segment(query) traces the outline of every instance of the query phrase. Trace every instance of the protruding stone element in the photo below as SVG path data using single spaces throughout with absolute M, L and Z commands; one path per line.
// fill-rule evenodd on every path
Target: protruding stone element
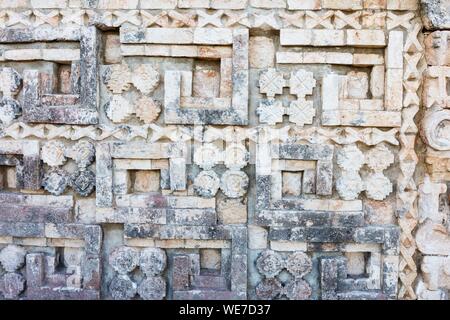
M 276 278 L 265 278 L 264 280 L 259 283 L 256 287 L 256 294 L 258 298 L 266 300 L 271 300 L 276 298 L 281 292 L 283 288 L 282 283 Z
M 22 109 L 18 101 L 12 98 L 4 96 L 0 100 L 0 122 L 4 124 L 4 125 L 8 125 L 21 114 L 22 110 Z
M 281 255 L 275 251 L 269 250 L 264 250 L 259 256 L 256 261 L 256 266 L 259 272 L 263 275 L 268 278 L 273 278 L 281 272 L 284 267 L 284 261 Z
M 60 195 L 64 192 L 67 187 L 69 183 L 69 173 L 62 169 L 52 169 L 44 175 L 42 185 L 45 190 L 56 196 Z
M 448 3 L 448 0 L 421 0 L 422 11 L 423 15 L 423 20 L 426 28 L 430 30 L 441 29 L 450 29 L 450 15 Z
M 316 81 L 314 78 L 313 73 L 302 69 L 298 69 L 300 70 L 292 71 L 289 81 L 290 93 L 300 98 L 313 93 L 313 90 L 316 85 Z
M 286 261 L 286 267 L 287 271 L 291 273 L 295 278 L 301 278 L 308 274 L 310 271 L 311 273 L 312 266 L 312 262 L 311 260 L 305 253 L 301 252 L 296 252 L 294 253 L 290 254 Z M 305 287 L 301 285 L 300 285 L 300 287 Z
M 105 83 L 107 87 L 111 92 L 115 94 L 119 94 L 130 89 L 131 85 L 131 72 L 126 64 L 116 64 L 109 67 L 110 68 L 105 76 Z
M 20 269 L 24 265 L 26 252 L 23 248 L 15 245 L 8 245 L 0 251 L 0 263 L 5 271 L 9 272 L 13 272 Z
M 377 146 L 366 153 L 366 162 L 369 168 L 370 168 L 376 172 L 381 172 L 389 167 L 394 161 L 394 156 L 390 150 L 386 146 L 382 144 L 378 144 Z
M 336 181 L 336 189 L 340 197 L 345 200 L 351 200 L 356 199 L 362 190 L 364 190 L 364 185 L 359 173 L 359 172 L 365 161 L 363 153 L 353 144 L 347 145 L 338 151 L 336 159 L 337 164 L 341 170 L 339 177 Z
M 309 299 L 312 293 L 312 290 L 309 284 L 305 280 L 298 278 L 297 278 L 285 284 L 284 292 L 287 297 L 291 300 L 305 300 Z
M 288 116 L 289 114 L 289 121 L 294 123 L 300 126 L 304 126 L 306 124 L 312 124 L 316 111 L 313 106 L 313 101 L 307 101 L 303 98 L 299 98 L 298 100 L 291 102 L 287 111 Z
M 266 123 L 270 125 L 274 125 L 283 121 L 283 116 L 285 113 L 285 109 L 281 101 L 277 101 L 274 99 L 267 99 L 261 101 L 256 111 L 259 117 L 259 121 L 262 123 Z
M 345 200 L 351 200 L 356 199 L 359 195 L 364 189 L 364 184 L 359 174 L 359 173 L 351 171 L 344 171 L 339 177 L 336 181 L 336 189 L 340 197 Z
M 359 171 L 365 161 L 364 155 L 356 145 L 352 144 L 351 145 L 347 145 L 338 151 L 336 157 L 336 162 L 338 166 L 342 169 L 346 171 Z
M 267 97 L 272 98 L 277 94 L 283 94 L 283 87 L 287 85 L 283 77 L 283 73 L 279 72 L 275 68 L 270 68 L 260 74 L 259 85 L 261 93 L 266 94 Z
M 194 157 L 194 163 L 206 170 L 212 169 L 221 159 L 221 151 L 213 144 L 209 143 L 205 143 L 195 148 Z
M 128 275 L 121 274 L 114 277 L 111 282 L 109 286 L 109 290 L 112 297 L 117 300 L 125 300 L 132 299 L 136 295 L 137 291 L 137 284 L 132 281 Z
M 419 222 L 422 223 L 428 218 L 435 223 L 444 223 L 447 218 L 445 213 L 439 210 L 440 201 L 439 196 L 447 191 L 447 187 L 446 184 L 440 183 L 435 183 L 431 182 L 429 175 L 425 175 L 424 181 L 419 187 L 418 210 L 419 216 Z
M 71 175 L 70 180 L 71 185 L 74 191 L 81 196 L 86 197 L 90 195 L 91 194 L 95 187 L 96 182 L 96 178 L 94 172 L 90 170 L 81 170 L 76 172 L 75 172 Z
M 129 118 L 134 111 L 133 105 L 126 99 L 119 95 L 113 95 L 110 101 L 104 105 L 106 114 L 111 121 L 115 123 L 119 123 L 123 122 Z
M 233 198 L 237 198 L 243 196 L 247 191 L 249 180 L 248 176 L 242 171 L 232 170 L 228 170 L 222 175 L 221 179 L 220 188 L 224 194 L 228 197 Z
M 129 247 L 122 246 L 117 248 L 111 252 L 109 258 L 109 262 L 115 271 L 122 275 L 126 275 L 127 273 L 131 272 L 138 266 L 139 262 L 139 253 L 136 249 Z
M 429 290 L 450 289 L 450 256 L 425 256 L 422 261 L 421 268 L 426 286 Z
M 148 64 L 143 64 L 135 68 L 131 76 L 131 80 L 133 84 L 141 93 L 146 94 L 150 94 L 155 90 L 159 83 L 160 78 L 159 73 L 152 65 Z
M 166 262 L 167 258 L 164 250 L 157 248 L 144 248 L 140 253 L 139 264 L 140 268 L 144 274 L 148 277 L 155 276 L 161 274 L 164 270 L 166 266 Z
M 450 256 L 450 235 L 448 231 L 444 225 L 436 223 L 429 219 L 427 219 L 418 229 L 416 233 L 416 240 L 418 249 L 424 254 L 431 255 L 443 255 Z
M 73 146 L 66 151 L 66 156 L 74 160 L 79 168 L 87 168 L 93 161 L 95 157 L 95 146 L 90 142 L 86 140 L 81 140 Z
M 25 279 L 20 273 L 9 272 L 4 274 L 4 275 L 0 277 L 0 291 L 6 299 L 17 299 L 22 292 L 24 291 L 25 287 Z
M 246 166 L 249 160 L 250 155 L 246 148 L 246 146 L 240 143 L 231 143 L 226 146 L 224 163 L 226 167 L 233 170 L 237 170 L 241 169 Z
M 434 66 L 450 66 L 450 54 L 449 50 L 450 44 L 450 31 L 434 31 L 424 38 L 424 43 L 426 51 L 426 59 L 428 64 Z M 417 47 L 417 43 L 413 40 L 411 44 Z M 415 67 L 415 65 L 412 66 Z
M 44 162 L 50 166 L 59 166 L 63 165 L 66 161 L 65 152 L 66 147 L 65 146 L 62 142 L 54 140 L 53 140 L 46 142 L 42 148 L 41 153 L 41 157 Z
M 206 170 L 208 171 L 203 171 L 198 174 L 194 181 L 194 191 L 199 195 L 203 197 L 210 198 L 215 196 L 219 188 L 220 184 L 220 180 L 216 173 L 211 170 Z
M 138 289 L 138 293 L 141 298 L 145 300 L 162 300 L 166 295 L 166 282 L 163 277 L 157 276 L 155 277 L 151 276 L 143 280 L 139 285 Z
M 371 174 L 366 178 L 364 179 L 365 187 L 365 193 L 369 199 L 378 200 L 380 201 L 385 199 L 393 190 L 393 186 L 390 180 L 380 172 L 376 172 L 378 173 Z
M 422 136 L 427 144 L 432 148 L 441 151 L 446 151 L 450 150 L 450 138 L 448 134 L 446 134 L 450 129 L 449 120 L 450 122 L 450 110 L 446 109 L 428 113 L 424 118 L 422 124 Z
M 22 84 L 22 78 L 20 74 L 14 69 L 13 68 L 5 67 L 0 70 L 0 92 L 4 94 L 3 95 L 4 97 L 8 97 L 10 98 L 18 94 Z
M 141 96 L 135 103 L 135 110 L 136 116 L 146 124 L 148 124 L 152 123 L 156 121 L 161 111 L 161 108 L 158 102 L 157 102 L 151 98 L 146 96 Z

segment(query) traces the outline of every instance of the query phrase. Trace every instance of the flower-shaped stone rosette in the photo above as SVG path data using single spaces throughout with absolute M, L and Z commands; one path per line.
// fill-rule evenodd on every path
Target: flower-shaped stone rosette
M 149 300 L 160 300 L 164 298 L 166 294 L 166 282 L 161 275 L 167 264 L 167 257 L 164 250 L 157 248 L 146 248 L 140 251 L 133 248 L 123 246 L 119 247 L 112 251 L 109 257 L 109 261 L 114 270 L 119 274 L 114 277 L 110 283 L 109 290 L 112 297 L 119 300 L 132 299 L 138 294 L 142 299 Z M 138 285 L 131 279 L 130 275 L 138 266 L 145 276 L 145 277 Z

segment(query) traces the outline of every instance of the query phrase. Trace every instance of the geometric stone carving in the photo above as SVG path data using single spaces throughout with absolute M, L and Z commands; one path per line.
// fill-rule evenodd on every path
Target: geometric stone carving
M 65 155 L 65 147 L 63 143 L 55 141 L 48 141 L 42 148 L 42 160 L 47 164 L 50 166 L 60 166 L 64 164 L 66 160 Z
M 0 100 L 0 121 L 5 124 L 9 124 L 11 122 L 21 114 L 22 110 L 19 102 L 14 97 L 18 94 L 22 84 L 22 78 L 16 70 L 12 68 L 5 67 L 5 68 L 0 69 L 0 92 L 3 96 Z
M 141 65 L 132 72 L 131 79 L 133 84 L 138 90 L 144 94 L 150 94 L 158 86 L 159 82 L 159 73 L 154 69 L 152 65 Z
M 305 95 L 311 95 L 316 84 L 316 80 L 313 77 L 313 73 L 300 69 L 291 72 L 289 80 L 285 80 L 282 73 L 273 68 L 270 68 L 261 73 L 259 81 L 260 92 L 266 95 L 269 98 L 261 101 L 256 111 L 259 117 L 260 122 L 272 125 L 283 121 L 283 114 L 289 115 L 289 120 L 294 123 L 301 126 L 312 123 L 314 117 L 316 112 L 313 106 L 313 102 L 305 99 Z M 290 102 L 289 107 L 283 107 L 283 103 L 275 100 L 275 95 L 282 95 L 284 87 L 289 87 L 291 94 L 297 96 L 297 100 Z
M 13 245 L 9 245 L 0 251 L 0 262 L 4 270 L 8 272 L 13 272 L 19 269 L 24 265 L 26 252 L 20 247 Z
M 80 32 L 71 34 L 64 39 L 66 41 L 80 41 L 80 59 L 79 63 L 73 62 L 71 74 L 72 78 L 72 92 L 69 94 L 54 94 L 50 91 L 47 95 L 44 80 L 44 75 L 37 70 L 25 70 L 23 74 L 23 88 L 24 98 L 23 113 L 25 122 L 77 124 L 95 124 L 98 122 L 97 111 L 97 46 L 98 31 L 95 26 L 82 28 Z M 55 39 L 50 36 L 36 36 L 33 38 L 17 38 L 17 42 L 51 41 Z
M 208 171 L 203 171 L 195 178 L 194 183 L 194 189 L 197 194 L 203 197 L 208 197 L 206 198 L 214 197 L 218 191 L 220 182 L 219 183 L 219 178 L 215 172 L 211 170 L 206 170 Z
M 70 183 L 69 178 L 69 174 L 67 171 L 59 169 L 54 169 L 47 172 L 43 179 L 43 186 L 45 190 L 56 196 L 58 196 L 62 194 Z
M 188 299 L 448 299 L 449 281 L 448 183 L 450 179 L 449 50 L 448 12 L 443 1 L 389 1 L 276 0 L 62 1 L 0 1 L 0 299 Z
M 127 65 L 123 64 L 116 65 L 112 65 L 109 71 L 105 80 L 106 85 L 111 92 L 115 94 L 119 94 L 123 92 L 128 90 L 131 86 L 131 73 Z
M 246 124 L 248 117 L 247 103 L 248 93 L 248 30 L 242 29 L 231 30 L 220 28 L 204 28 L 184 29 L 164 28 L 158 29 L 152 28 L 137 30 L 131 30 L 121 27 L 120 34 L 123 51 L 129 51 L 128 57 L 134 55 L 142 48 L 145 56 L 145 46 L 149 47 L 159 45 L 159 48 L 165 47 L 170 48 L 169 43 L 175 47 L 179 45 L 189 45 L 194 52 L 188 56 L 192 57 L 220 59 L 222 79 L 220 85 L 220 92 L 219 97 L 203 98 L 192 96 L 192 73 L 174 70 L 166 71 L 164 78 L 164 115 L 166 124 Z M 208 58 L 208 53 L 201 50 L 202 46 L 216 46 L 214 45 L 231 46 L 231 54 L 226 51 L 213 53 Z M 168 52 L 167 56 L 176 57 L 181 55 Z M 204 108 L 190 107 L 203 104 Z M 188 86 L 182 90 L 182 84 Z M 174 39 L 172 44 L 170 36 Z M 147 55 L 152 56 L 151 51 Z
M 74 145 L 68 150 L 66 150 L 65 155 L 70 158 L 74 160 L 79 168 L 87 168 L 93 161 L 95 157 L 95 146 L 90 142 L 86 140 L 83 140 L 78 142 Z
M 256 266 L 260 274 L 264 275 L 266 278 L 256 286 L 256 295 L 262 299 L 273 299 L 279 296 L 286 296 L 292 300 L 305 300 L 309 298 L 312 292 L 310 284 L 301 278 L 310 272 L 312 263 L 310 258 L 304 252 L 295 252 L 290 254 L 287 258 L 283 258 L 279 253 L 271 250 L 267 250 L 262 252 L 256 260 Z M 277 277 L 275 276 L 285 269 L 294 277 L 283 285 Z
M 423 132 L 422 136 L 428 145 L 433 148 L 441 151 L 450 150 L 450 141 L 448 138 L 448 122 L 450 118 L 450 110 L 441 110 L 434 112 L 430 113 L 424 118 L 423 123 Z
M 40 162 L 40 150 L 38 141 L 27 140 L 23 140 L 19 142 L 13 141 L 3 141 L 0 145 L 0 155 L 15 155 L 23 157 L 23 166 L 21 174 L 18 169 L 17 175 L 23 175 L 23 189 L 36 190 L 40 189 L 41 185 L 40 180 L 41 179 L 40 170 L 41 165 Z
M 113 95 L 112 99 L 104 106 L 106 114 L 111 121 L 115 123 L 120 123 L 126 121 L 131 115 L 134 111 L 133 106 L 126 99 L 119 95 Z
M 138 118 L 144 121 L 144 123 L 148 124 L 154 122 L 158 117 L 161 110 L 160 106 L 152 99 L 145 96 L 143 96 L 138 100 L 136 102 L 135 111 Z
M 75 192 L 79 195 L 85 197 L 89 196 L 95 187 L 95 175 L 91 170 L 87 170 L 83 169 L 83 170 L 78 171 L 71 175 L 70 179 L 71 181 L 71 185 Z
M 195 232 L 190 235 L 181 231 L 180 238 L 185 239 L 195 239 L 199 238 L 213 240 L 226 240 L 227 246 L 231 251 L 228 256 L 224 254 L 225 249 L 221 249 L 222 253 L 222 263 L 226 263 L 226 266 L 221 264 L 221 268 L 214 273 L 209 273 L 203 274 L 200 268 L 189 266 L 195 266 L 198 255 L 180 254 L 174 257 L 174 271 L 172 280 L 174 292 L 173 293 L 173 299 L 245 299 L 247 288 L 247 234 L 246 229 L 239 225 L 231 225 L 227 226 L 216 226 L 216 233 L 208 235 L 203 227 L 195 227 Z M 155 229 L 154 237 L 158 237 L 163 230 L 161 229 Z M 137 235 L 140 237 L 144 236 L 146 232 L 144 230 Z M 169 234 L 163 238 L 170 239 L 174 237 Z M 225 281 L 225 278 L 231 279 L 228 285 Z M 214 295 L 211 295 L 212 290 L 214 290 Z M 137 230 L 134 226 L 132 229 Z
M 426 219 L 430 219 L 434 222 L 439 224 L 445 222 L 447 219 L 445 212 L 441 212 L 439 209 L 440 200 L 439 202 L 439 195 L 445 193 L 447 190 L 447 186 L 443 184 L 434 183 L 430 181 L 430 177 L 428 175 L 424 177 L 424 181 L 419 187 L 418 211 L 419 215 L 419 222 L 421 223 L 425 221 Z
M 248 186 L 249 180 L 247 175 L 243 171 L 238 171 L 228 170 L 222 175 L 220 188 L 224 193 L 227 196 L 231 198 L 237 198 L 243 196 L 246 192 Z
M 336 182 L 336 188 L 341 198 L 345 200 L 349 200 L 356 199 L 361 191 L 364 189 L 364 186 L 361 178 L 359 174 L 359 171 L 365 161 L 363 153 L 354 145 L 347 145 L 338 152 L 336 160 L 338 165 L 342 171 L 340 176 Z
M 110 254 L 109 258 L 109 262 L 116 272 L 120 274 L 126 274 L 133 271 L 137 266 L 139 262 L 139 255 L 138 251 L 132 248 L 124 247 L 119 247 Z
M 65 299 L 100 299 L 100 262 L 99 257 L 102 240 L 102 232 L 99 226 L 79 224 L 47 223 L 45 228 L 32 228 L 28 226 L 28 230 L 21 230 L 27 225 L 19 222 L 9 222 L 9 228 L 0 228 L 0 237 L 14 236 L 28 244 L 26 246 L 10 244 L 0 250 L 0 262 L 7 272 L 0 277 L 0 292 L 6 299 L 50 299 L 54 300 Z M 58 263 L 59 254 L 64 255 L 63 265 Z M 36 240 L 27 242 L 30 237 Z

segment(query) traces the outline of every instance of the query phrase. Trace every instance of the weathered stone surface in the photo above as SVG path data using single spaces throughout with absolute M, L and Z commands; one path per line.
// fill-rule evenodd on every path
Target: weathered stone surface
M 138 251 L 132 248 L 126 247 L 119 247 L 110 254 L 109 258 L 109 262 L 116 272 L 120 274 L 126 274 L 134 270 L 137 266 L 139 262 L 139 255 Z
M 145 300 L 161 300 L 165 297 L 166 293 L 166 284 L 165 280 L 161 277 L 152 277 L 154 276 L 145 278 L 140 284 L 137 291 L 141 298 Z
M 140 254 L 139 262 L 139 266 L 146 276 L 151 277 L 159 274 L 163 272 L 166 266 L 166 255 L 164 251 L 160 249 L 156 248 L 147 248 L 142 250 Z
M 439 29 L 448 29 L 450 26 L 449 10 L 447 0 L 421 0 L 421 7 L 423 15 L 423 19 L 425 27 L 432 30 Z
M 18 246 L 10 245 L 0 250 L 0 262 L 4 270 L 8 272 L 13 272 L 19 269 L 24 265 L 26 252 L 23 248 Z
M 225 0 L 140 0 L 3 0 L 0 9 L 0 299 L 264 299 L 448 299 L 449 279 L 448 183 L 450 179 L 449 44 L 448 1 L 440 0 L 255 0 L 247 1 Z
M 109 290 L 112 297 L 117 300 L 127 300 L 132 298 L 136 295 L 137 291 L 137 285 L 126 275 L 119 275 L 113 278 L 109 286 Z

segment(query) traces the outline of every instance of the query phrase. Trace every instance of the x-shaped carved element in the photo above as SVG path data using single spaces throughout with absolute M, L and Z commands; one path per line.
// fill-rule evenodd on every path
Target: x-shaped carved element
M 450 77 L 450 67 L 443 67 L 433 66 L 428 68 L 426 72 L 428 77 L 433 78 L 437 78 L 438 82 L 438 92 L 437 96 L 432 97 L 431 101 L 427 101 L 427 109 L 435 103 L 435 102 L 444 106 L 449 107 L 450 102 L 450 98 L 447 92 L 447 82 Z
M 343 28 L 348 25 L 349 26 L 355 29 L 360 29 L 362 28 L 360 23 L 359 20 L 361 16 L 361 11 L 358 11 L 350 14 L 346 14 L 341 11 L 336 11 L 335 14 L 335 24 L 336 28 L 340 29 Z
M 61 10 L 60 13 L 62 16 L 61 24 L 70 24 L 72 23 L 78 25 L 84 25 L 84 15 L 86 14 L 86 10 Z
M 418 39 L 418 35 L 422 28 L 420 24 L 415 24 L 412 29 L 408 31 L 404 49 L 405 52 L 422 52 L 423 48 Z
M 414 18 L 414 13 L 410 12 L 402 15 L 397 15 L 392 12 L 388 12 L 387 17 L 388 18 L 387 22 L 387 26 L 388 30 L 390 30 L 398 26 L 401 26 L 408 30 L 411 28 L 411 19 Z
M 48 13 L 42 12 L 34 9 L 33 14 L 36 18 L 34 24 L 35 27 L 47 24 L 51 26 L 55 27 L 58 25 L 59 21 L 59 11 L 57 10 L 53 10 Z M 56 18 L 56 19 L 53 18 L 57 17 Z
M 243 13 L 236 13 L 229 11 L 224 14 L 228 17 L 226 18 L 228 18 L 225 24 L 226 27 L 230 27 L 236 25 L 234 24 L 239 24 L 247 27 L 251 27 L 250 21 L 249 21 L 247 12 Z
M 141 21 L 139 18 L 139 11 L 137 10 L 121 11 L 117 10 L 113 12 L 113 13 L 116 18 L 113 25 L 116 26 L 120 26 L 125 23 L 129 23 L 134 25 L 137 26 L 141 25 Z
M 168 15 L 166 11 L 163 11 L 156 15 L 154 15 L 146 11 L 142 10 L 141 11 L 142 25 L 145 29 L 145 27 L 149 27 L 153 25 L 157 25 L 161 27 L 168 27 L 169 25 L 169 19 Z
M 302 11 L 291 14 L 289 14 L 285 12 L 280 12 L 279 15 L 281 19 L 282 19 L 284 23 L 284 27 L 294 26 L 299 28 L 303 28 L 305 12 Z
M 310 29 L 314 28 L 319 25 L 327 29 L 334 29 L 334 27 L 331 21 L 331 19 L 334 15 L 334 11 L 328 11 L 323 14 L 324 15 L 319 15 L 312 11 L 306 11 L 306 28 Z
M 198 27 L 203 27 L 209 25 L 211 25 L 217 27 L 223 27 L 223 24 L 221 20 L 222 16 L 225 12 L 223 10 L 219 10 L 213 14 L 211 15 L 203 11 L 199 10 L 197 11 L 198 19 Z
M 110 11 L 97 12 L 93 10 L 87 10 L 86 12 L 89 18 L 89 23 L 91 24 L 95 24 L 100 21 L 100 24 L 105 24 L 109 26 L 113 25 L 112 24 L 113 18 L 113 13 Z
M 418 157 L 414 149 L 416 137 L 415 135 L 409 135 L 402 133 L 399 136 L 401 147 L 399 154 L 399 164 L 402 175 L 400 175 L 398 182 L 398 186 L 399 194 L 403 193 L 405 189 L 406 190 L 417 190 L 416 185 L 414 181 L 414 173 L 416 165 L 418 162 Z M 411 122 L 414 123 L 414 121 Z
M 418 65 L 422 56 L 423 56 L 421 52 L 417 52 L 417 53 L 411 55 L 407 54 L 404 55 L 406 64 L 404 74 L 404 80 L 417 79 L 420 77 L 421 73 L 422 72 L 418 70 Z
M 182 27 L 184 26 L 189 27 L 193 27 L 197 24 L 195 20 L 196 14 L 190 13 L 182 14 L 178 12 L 173 10 L 174 11 L 169 11 L 168 15 L 172 20 L 172 21 L 171 27 Z
M 31 10 L 23 11 L 25 12 L 16 12 L 8 10 L 6 13 L 7 13 L 8 19 L 6 24 L 7 28 L 9 26 L 13 26 L 18 24 L 22 24 L 25 26 L 29 26 L 31 25 L 30 16 L 32 12 Z
M 270 14 L 264 15 L 253 14 L 253 15 L 255 19 L 254 27 L 258 28 L 264 25 L 266 25 L 274 29 L 279 29 L 280 27 L 278 22 L 276 19 L 275 12 L 271 12 Z
M 417 133 L 418 129 L 414 121 L 414 118 L 417 113 L 419 109 L 419 105 L 417 103 L 419 100 L 418 96 L 417 98 L 414 98 L 414 102 L 410 104 L 404 104 L 405 106 L 402 110 L 402 120 L 401 132 L 412 133 Z M 405 100 L 410 98 L 405 97 Z M 417 83 L 420 85 L 420 82 Z
M 150 140 L 150 142 L 155 142 L 159 140 L 164 137 L 169 139 L 172 141 L 186 141 L 191 139 L 191 136 L 188 131 L 190 129 L 186 128 L 177 126 L 171 126 L 161 127 L 155 124 L 150 124 L 149 126 L 152 130 L 152 134 Z
M 420 99 L 417 93 L 417 91 L 420 85 L 420 81 L 418 80 L 414 80 L 412 81 L 405 81 L 404 80 L 403 85 L 406 91 L 403 103 L 404 106 L 416 105 L 420 105 Z

